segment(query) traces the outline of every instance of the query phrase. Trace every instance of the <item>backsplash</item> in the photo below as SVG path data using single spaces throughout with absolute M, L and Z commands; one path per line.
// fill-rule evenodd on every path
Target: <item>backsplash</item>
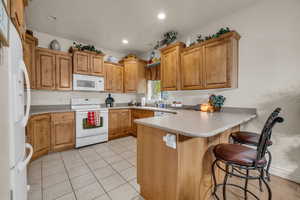
M 62 91 L 64 92 L 56 91 L 42 91 L 32 90 L 31 96 L 32 95 L 31 101 L 31 105 L 66 105 L 71 103 L 71 98 L 99 98 L 101 103 L 105 103 L 105 100 L 109 93 L 84 92 L 76 92 L 72 91 L 68 92 Z M 134 94 L 112 94 L 113 99 L 114 98 L 116 103 L 127 103 L 133 100 L 136 100 L 136 95 Z

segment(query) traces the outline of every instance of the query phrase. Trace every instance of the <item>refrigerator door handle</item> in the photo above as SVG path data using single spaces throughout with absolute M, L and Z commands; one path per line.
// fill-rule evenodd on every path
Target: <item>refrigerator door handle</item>
M 23 60 L 21 60 L 20 63 L 20 68 L 24 74 L 25 77 L 27 93 L 26 108 L 25 114 L 22 120 L 21 121 L 22 126 L 25 127 L 27 124 L 29 118 L 31 102 L 31 97 L 30 82 L 28 72 L 25 64 Z
M 25 145 L 26 149 L 29 149 L 29 153 L 26 159 L 20 162 L 17 166 L 17 170 L 20 172 L 24 170 L 28 164 L 32 157 L 33 153 L 33 148 L 31 144 L 27 143 Z

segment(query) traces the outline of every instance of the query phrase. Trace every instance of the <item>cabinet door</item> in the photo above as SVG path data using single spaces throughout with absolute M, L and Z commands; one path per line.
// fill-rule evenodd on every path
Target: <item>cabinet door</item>
M 54 113 L 56 114 L 52 114 L 52 120 L 51 125 L 52 129 L 51 134 L 51 150 L 54 151 L 60 151 L 64 150 L 71 149 L 74 147 L 75 143 L 75 122 L 74 113 Z
M 109 92 L 112 92 L 113 88 L 113 68 L 112 64 L 108 63 L 106 63 L 104 64 L 105 76 L 105 90 Z
M 74 73 L 81 74 L 87 74 L 87 76 L 90 72 L 90 55 L 87 53 L 78 51 L 74 53 L 73 58 L 74 69 Z
M 41 49 L 40 49 L 36 51 L 37 57 L 37 63 L 36 61 L 37 67 L 36 65 L 37 73 L 37 89 L 43 89 L 50 90 L 55 89 L 55 54 L 51 53 Z
M 118 93 L 122 93 L 123 91 L 123 67 L 118 66 L 114 66 L 113 69 L 113 91 Z
M 26 65 L 29 76 L 30 81 L 30 85 L 31 89 L 36 89 L 36 68 L 35 61 L 36 63 L 35 56 L 35 52 L 37 44 L 37 39 L 32 36 L 27 34 L 26 37 L 26 39 L 24 45 L 24 61 Z
M 31 117 L 27 126 L 27 134 L 29 139 L 28 139 L 33 147 L 34 152 L 33 155 L 33 159 L 35 159 L 43 155 L 47 154 L 50 150 L 50 144 L 51 124 L 51 118 L 49 114 L 41 114 L 43 115 L 38 115 Z
M 128 130 L 129 131 L 131 127 L 131 117 L 130 110 L 123 110 L 121 111 L 120 112 L 120 124 L 122 132 L 124 135 L 127 134 Z
M 203 62 L 203 54 L 202 47 L 194 49 L 184 52 L 181 55 L 181 85 L 182 89 L 190 90 L 197 89 L 202 89 L 203 87 L 203 79 L 202 74 L 203 76 L 203 66 L 202 68 Z
M 161 80 L 162 90 L 177 90 L 177 79 L 178 79 L 177 75 L 178 59 L 178 53 L 176 49 L 174 48 L 163 53 L 161 57 Z
M 119 111 L 117 110 L 110 110 L 109 113 L 109 139 L 117 138 L 120 133 L 120 126 L 121 128 L 120 120 Z
M 229 58 L 229 48 L 230 40 L 221 40 L 204 46 L 204 72 L 205 88 L 219 88 L 228 87 L 229 82 L 228 77 L 229 79 L 229 62 L 228 64 Z
M 154 112 L 149 110 L 139 110 L 135 109 L 131 111 L 131 133 L 135 136 L 137 136 L 137 125 L 134 121 L 135 119 L 139 119 L 143 118 L 152 117 L 154 116 Z
M 104 75 L 103 64 L 104 66 L 103 60 L 103 56 L 97 55 L 90 55 L 90 64 L 91 74 L 97 76 L 102 76 Z
M 63 55 L 56 55 L 56 89 L 61 90 L 72 90 L 72 61 L 71 56 Z
M 138 76 L 137 71 L 138 63 L 135 61 L 127 61 L 129 62 L 125 62 L 124 67 L 124 92 L 127 93 L 132 93 L 137 92 L 137 74 Z

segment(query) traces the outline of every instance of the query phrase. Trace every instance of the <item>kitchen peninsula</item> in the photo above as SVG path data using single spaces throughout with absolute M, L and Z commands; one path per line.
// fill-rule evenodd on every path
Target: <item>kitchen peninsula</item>
M 137 180 L 141 187 L 141 195 L 148 200 L 202 200 L 211 198 L 211 189 L 212 185 L 211 166 L 214 159 L 211 153 L 211 147 L 220 143 L 227 143 L 230 133 L 240 130 L 240 125 L 247 122 L 256 117 L 256 109 L 232 108 L 225 108 L 220 112 L 210 113 L 187 110 L 178 110 L 177 114 L 159 117 L 155 117 L 135 120 L 138 125 L 138 164 Z M 221 179 L 221 173 L 217 172 L 217 180 Z

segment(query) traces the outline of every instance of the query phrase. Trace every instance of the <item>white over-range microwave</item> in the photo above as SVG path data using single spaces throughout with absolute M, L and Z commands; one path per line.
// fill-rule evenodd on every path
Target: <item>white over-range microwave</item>
M 73 90 L 78 91 L 104 91 L 104 77 L 92 76 L 87 75 L 73 74 Z

